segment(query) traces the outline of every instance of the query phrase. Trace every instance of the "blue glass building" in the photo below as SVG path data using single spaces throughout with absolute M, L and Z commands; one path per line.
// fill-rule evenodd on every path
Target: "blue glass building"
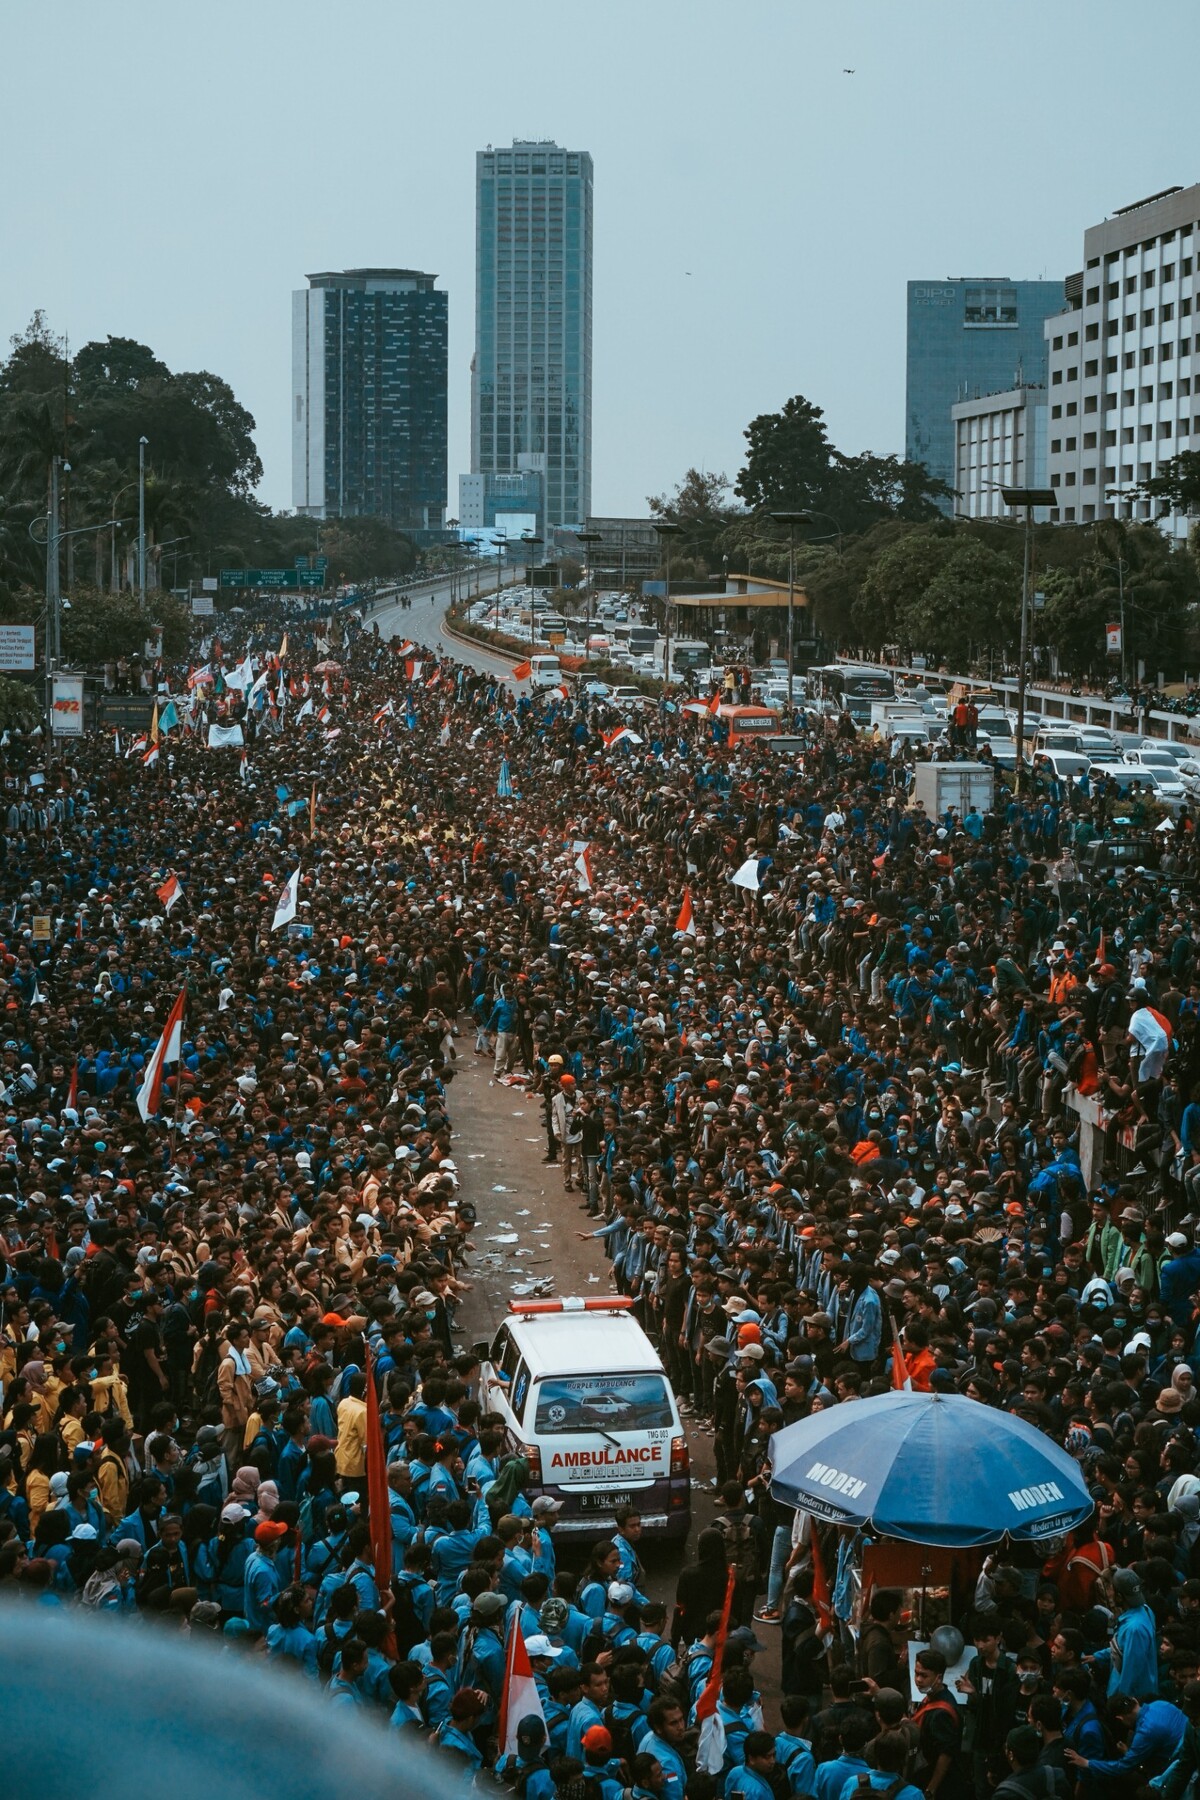
M 447 500 L 448 296 L 434 288 L 435 275 L 405 269 L 359 269 L 309 275 L 309 288 L 293 293 L 293 503 L 297 511 L 316 517 L 374 516 L 400 529 L 428 530 L 442 527 Z
M 953 487 L 955 483 L 955 429 L 950 410 L 956 403 L 1024 385 L 1046 385 L 1047 351 L 1043 322 L 1065 306 L 1064 281 L 1013 281 L 1001 278 L 958 278 L 941 282 L 911 281 L 907 284 L 907 359 L 905 455 L 926 465 L 931 473 Z M 946 501 L 943 509 L 953 512 L 953 501 Z
M 589 153 L 563 149 L 551 142 L 514 141 L 511 149 L 489 149 L 476 154 L 476 350 L 472 370 L 472 473 L 486 475 L 518 471 L 522 457 L 544 456 L 545 525 L 578 524 L 586 520 L 591 508 L 592 240 L 593 164 Z

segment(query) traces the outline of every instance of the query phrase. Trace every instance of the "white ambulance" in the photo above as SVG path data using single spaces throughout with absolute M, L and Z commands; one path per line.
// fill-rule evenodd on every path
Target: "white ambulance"
M 557 1531 L 601 1535 L 612 1526 L 615 1508 L 631 1504 L 641 1512 L 646 1537 L 683 1539 L 690 1523 L 690 1477 L 688 1451 L 674 1394 L 656 1351 L 624 1298 L 567 1298 L 514 1303 L 490 1346 L 481 1345 L 480 1400 L 484 1411 L 502 1417 L 512 1449 L 530 1463 L 529 1497 L 545 1493 L 561 1503 Z

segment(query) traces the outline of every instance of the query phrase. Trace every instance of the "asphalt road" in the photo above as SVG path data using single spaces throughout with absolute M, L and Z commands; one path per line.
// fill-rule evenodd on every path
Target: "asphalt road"
M 444 627 L 452 589 L 447 578 L 410 590 L 411 606 L 406 610 L 395 600 L 384 599 L 367 617 L 368 624 L 377 624 L 384 639 L 397 635 L 410 637 L 422 647 L 441 655 L 450 654 L 469 667 L 486 674 L 510 672 L 513 661 L 511 655 L 493 653 L 445 634 Z M 505 570 L 505 585 L 513 585 L 519 582 L 522 572 Z M 486 583 L 482 591 L 489 591 Z

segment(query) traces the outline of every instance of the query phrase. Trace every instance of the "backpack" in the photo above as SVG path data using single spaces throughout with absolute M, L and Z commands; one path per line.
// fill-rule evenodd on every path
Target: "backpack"
M 334 1634 L 331 1621 L 326 1620 L 320 1628 L 320 1635 L 316 1655 L 318 1667 L 322 1675 L 327 1679 L 332 1677 L 336 1657 L 341 1645 L 341 1640 Z
M 409 1651 L 427 1637 L 426 1628 L 421 1620 L 416 1606 L 413 1586 L 404 1580 L 393 1583 L 394 1605 L 391 1620 L 393 1633 L 399 1659 L 407 1658 Z
M 605 1726 L 610 1734 L 612 1742 L 612 1754 L 624 1762 L 628 1768 L 631 1764 L 636 1753 L 636 1748 L 630 1715 L 616 1713 L 616 1703 L 612 1703 L 604 1709 L 603 1717 Z
M 902 1773 L 885 1789 L 879 1789 L 873 1786 L 869 1774 L 861 1772 L 850 1800 L 880 1800 L 895 1800 L 906 1784 L 906 1778 Z
M 659 1688 L 659 1696 L 675 1702 L 688 1718 L 692 1702 L 690 1665 L 702 1656 L 708 1657 L 711 1666 L 711 1652 L 706 1648 L 693 1646 L 663 1674 Z
M 221 1359 L 217 1343 L 211 1339 L 204 1342 L 201 1347 L 193 1381 L 195 1411 L 201 1416 L 210 1412 L 219 1412 L 221 1408 L 221 1399 L 218 1382 L 218 1370 Z
M 760 1568 L 759 1546 L 750 1513 L 743 1513 L 740 1517 L 733 1519 L 719 1517 L 713 1522 L 724 1538 L 728 1560 L 735 1570 L 739 1583 L 750 1587 L 759 1580 Z

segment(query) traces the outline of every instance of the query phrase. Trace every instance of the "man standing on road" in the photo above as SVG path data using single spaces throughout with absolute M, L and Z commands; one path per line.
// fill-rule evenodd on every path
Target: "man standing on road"
M 496 1033 L 493 1075 L 497 1080 L 510 1069 L 517 1046 L 517 1020 L 516 1009 L 506 987 L 501 984 L 485 1029 Z

